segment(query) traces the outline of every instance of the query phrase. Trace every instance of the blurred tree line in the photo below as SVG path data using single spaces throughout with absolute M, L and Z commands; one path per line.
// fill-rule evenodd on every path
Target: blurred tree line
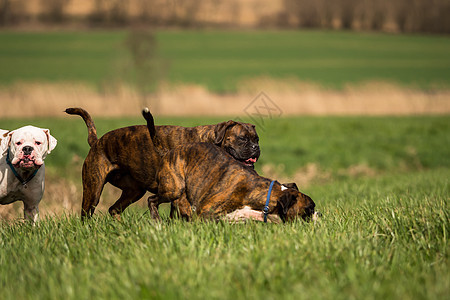
M 79 25 L 91 27 L 113 27 L 141 25 L 145 26 L 176 27 L 243 28 L 247 27 L 258 28 L 316 28 L 405 32 L 450 33 L 450 0 L 226 0 L 222 1 L 212 0 L 0 0 L 0 26 L 7 27 L 30 24 L 56 25 L 60 26 Z

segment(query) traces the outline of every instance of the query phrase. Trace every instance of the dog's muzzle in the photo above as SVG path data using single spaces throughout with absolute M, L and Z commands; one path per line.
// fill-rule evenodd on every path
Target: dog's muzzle
M 260 155 L 260 149 L 258 144 L 255 144 L 250 147 L 250 152 L 249 154 L 245 153 L 243 154 L 248 154 L 243 157 L 245 158 L 236 158 L 237 160 L 241 162 L 248 167 L 252 167 L 253 168 L 255 163 L 256 163 Z
M 18 155 L 17 155 L 13 158 L 11 162 L 13 166 L 17 168 L 28 169 L 35 168 L 39 168 L 43 163 L 42 159 L 38 158 L 35 152 L 35 149 L 31 146 L 23 146 Z

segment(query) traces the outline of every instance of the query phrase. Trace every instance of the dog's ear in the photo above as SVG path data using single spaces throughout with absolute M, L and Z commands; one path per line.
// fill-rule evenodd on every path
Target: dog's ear
M 292 205 L 294 205 L 297 200 L 298 192 L 292 189 L 288 189 L 284 191 L 281 197 L 280 197 L 278 201 L 280 205 L 282 214 L 285 215 L 286 215 L 289 209 Z
M 288 188 L 291 188 L 296 190 L 299 191 L 298 187 L 297 187 L 296 183 L 283 183 L 282 185 Z
M 228 121 L 217 124 L 215 131 L 215 138 L 214 142 L 216 145 L 220 145 L 222 142 L 225 136 L 226 131 L 230 128 L 237 124 L 238 123 L 232 120 L 230 120 Z
M 47 135 L 48 143 L 48 147 L 47 154 L 50 154 L 52 150 L 56 147 L 57 143 L 56 137 L 55 139 L 51 134 L 50 136 L 50 130 L 48 129 L 43 129 L 44 133 Z
M 0 152 L 1 156 L 5 155 L 10 145 L 11 139 L 12 131 L 8 131 L 10 132 L 5 132 L 4 134 L 0 136 L 1 141 L 0 142 Z

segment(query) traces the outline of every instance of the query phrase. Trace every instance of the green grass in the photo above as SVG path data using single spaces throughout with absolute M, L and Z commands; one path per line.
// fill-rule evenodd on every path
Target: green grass
M 400 174 L 373 179 L 362 179 L 311 187 L 311 194 L 324 215 L 317 224 L 298 222 L 280 225 L 252 224 L 237 225 L 198 222 L 188 223 L 178 221 L 155 224 L 142 211 L 129 210 L 120 223 L 102 215 L 82 224 L 78 217 L 70 216 L 43 220 L 36 228 L 23 224 L 0 224 L 0 280 L 3 299 L 231 299 L 445 299 L 450 291 L 449 254 L 448 236 L 449 230 L 449 186 L 450 170 L 446 169 Z
M 122 32 L 98 32 L 94 33 L 72 32 L 32 33 L 2 32 L 0 36 L 0 63 L 2 67 L 0 71 L 0 83 L 7 84 L 17 81 L 79 81 L 91 84 L 98 84 L 111 79 L 107 76 L 115 69 L 115 61 L 119 60 L 124 54 L 122 44 L 126 34 Z
M 298 221 L 282 225 L 253 223 L 234 225 L 225 223 L 168 221 L 158 224 L 151 221 L 147 212 L 135 205 L 128 209 L 120 222 L 100 214 L 83 224 L 78 216 L 69 215 L 44 219 L 35 227 L 20 223 L 0 223 L 0 283 L 2 299 L 231 299 L 445 299 L 450 291 L 449 253 L 450 171 L 450 120 L 448 116 L 418 117 L 296 117 L 268 120 L 258 128 L 261 138 L 262 156 L 257 168 L 266 163 L 284 164 L 286 174 L 291 173 L 308 163 L 316 163 L 323 170 L 331 173 L 331 178 L 323 182 L 314 182 L 301 189 L 315 201 L 317 209 L 324 214 L 317 224 Z M 74 155 L 84 157 L 88 150 L 85 125 L 80 118 L 69 117 L 62 119 L 0 120 L 0 128 L 14 128 L 29 123 L 50 128 L 60 144 L 45 161 L 49 171 L 54 174 L 64 174 L 82 167 L 71 162 Z M 97 119 L 96 123 L 100 136 L 111 129 L 132 124 L 143 124 L 142 119 Z M 188 126 L 218 122 L 217 118 L 156 118 L 157 124 L 176 124 Z M 375 175 L 355 177 L 340 175 L 339 170 L 363 163 L 375 170 Z
M 159 75 L 172 83 L 194 83 L 203 85 L 214 91 L 233 91 L 242 80 L 262 76 L 284 79 L 291 78 L 318 83 L 327 87 L 340 88 L 349 83 L 358 83 L 371 80 L 386 81 L 428 89 L 438 86 L 448 87 L 450 82 L 450 38 L 443 36 L 398 35 L 366 33 L 315 31 L 253 31 L 245 32 L 223 31 L 161 31 L 156 34 L 159 57 Z M 113 84 L 119 80 L 132 80 L 134 72 L 126 44 L 127 33 L 122 31 L 95 32 L 50 32 L 44 33 L 0 32 L 0 84 L 5 85 L 18 81 L 79 81 L 98 86 Z

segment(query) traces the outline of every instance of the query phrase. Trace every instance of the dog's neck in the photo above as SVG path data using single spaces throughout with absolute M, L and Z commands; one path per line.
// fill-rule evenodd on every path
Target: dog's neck
M 38 171 L 39 171 L 40 167 L 35 168 L 27 169 L 18 168 L 13 165 L 12 164 L 10 158 L 10 153 L 8 150 L 6 157 L 6 162 L 9 167 L 16 178 L 25 186 L 30 181 L 31 181 Z
M 216 137 L 213 129 L 214 125 L 203 125 L 192 127 L 184 127 L 165 125 L 163 126 L 157 126 L 157 133 L 155 138 L 153 142 L 158 152 L 162 156 L 180 144 L 199 143 L 205 142 L 210 143 L 214 143 Z M 181 133 L 174 139 L 168 135 L 165 131 L 171 128 L 182 128 Z M 191 138 L 195 138 L 194 142 Z M 210 129 L 205 131 L 205 128 Z
M 33 173 L 37 172 L 39 169 L 40 168 L 26 169 L 17 168 L 15 167 L 16 172 L 23 178 L 25 179 L 33 175 Z
M 262 211 L 265 205 L 269 191 L 271 180 L 263 177 L 259 177 L 258 184 L 261 188 L 257 188 L 250 191 L 243 201 L 244 206 L 249 206 L 253 209 Z M 281 195 L 281 184 L 275 181 L 271 192 L 269 204 L 269 214 L 276 213 L 275 209 L 278 204 L 278 199 Z
M 200 125 L 202 126 L 193 127 L 198 131 L 197 133 L 199 140 L 198 142 L 201 142 L 214 143 L 216 136 L 214 129 L 214 125 Z M 208 128 L 208 130 L 200 130 L 200 129 Z

